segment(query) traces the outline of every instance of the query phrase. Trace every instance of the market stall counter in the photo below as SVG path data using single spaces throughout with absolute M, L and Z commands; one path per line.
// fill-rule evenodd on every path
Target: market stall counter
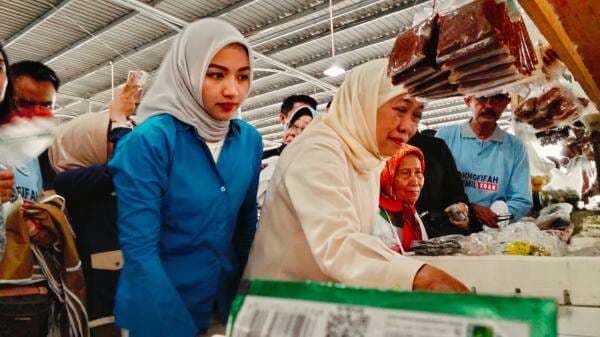
M 594 337 L 600 337 L 600 257 L 585 257 L 571 256 L 557 257 L 535 256 L 414 256 L 446 271 L 466 283 L 478 294 L 514 295 L 521 296 L 548 297 L 553 298 L 560 304 L 558 330 L 561 337 L 575 336 Z

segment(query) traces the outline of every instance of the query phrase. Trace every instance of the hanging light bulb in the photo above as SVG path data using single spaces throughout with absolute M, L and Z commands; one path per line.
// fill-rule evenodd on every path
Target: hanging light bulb
M 333 7 L 332 0 L 329 0 L 330 27 L 331 37 L 331 58 L 333 59 L 335 56 L 335 49 L 334 34 L 333 11 Z M 332 63 L 332 65 L 323 72 L 327 76 L 332 77 L 336 77 L 345 73 L 346 71 L 342 66 Z
M 335 64 L 332 64 L 331 66 L 324 71 L 324 74 L 330 77 L 336 77 L 340 75 L 345 73 L 346 71 L 344 68 Z

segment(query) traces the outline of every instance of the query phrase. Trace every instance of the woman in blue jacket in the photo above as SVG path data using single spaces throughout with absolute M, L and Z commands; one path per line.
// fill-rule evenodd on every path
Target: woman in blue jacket
M 172 336 L 183 337 L 204 333 L 214 318 L 224 322 L 244 268 L 256 229 L 257 216 L 256 197 L 262 150 L 261 136 L 251 125 L 233 117 L 247 96 L 252 78 L 251 48 L 241 33 L 229 24 L 217 19 L 203 19 L 191 24 L 177 36 L 159 69 L 154 85 L 139 105 L 138 116 L 142 123 L 119 144 L 109 167 L 113 175 L 118 202 L 118 218 L 119 238 L 124 257 L 124 264 L 118 286 L 115 312 L 118 325 L 128 331 L 130 337 Z

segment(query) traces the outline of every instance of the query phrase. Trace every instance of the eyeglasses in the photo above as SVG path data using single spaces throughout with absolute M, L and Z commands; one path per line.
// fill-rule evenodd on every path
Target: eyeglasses
M 53 106 L 53 102 L 34 102 L 24 99 L 16 99 L 14 103 L 15 108 L 19 110 L 20 109 L 25 109 L 38 107 L 43 108 L 45 108 L 49 110 L 52 110 Z
M 502 94 L 492 96 L 488 97 L 478 97 L 477 100 L 478 101 L 482 104 L 484 104 L 489 103 L 494 105 L 507 103 L 510 101 L 510 97 L 508 95 Z

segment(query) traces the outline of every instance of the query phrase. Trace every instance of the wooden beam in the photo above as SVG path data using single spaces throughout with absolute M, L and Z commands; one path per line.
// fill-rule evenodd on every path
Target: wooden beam
M 586 92 L 590 99 L 595 102 L 596 106 L 600 107 L 600 19 L 600 0 L 519 0 L 519 2 L 544 36 Z

